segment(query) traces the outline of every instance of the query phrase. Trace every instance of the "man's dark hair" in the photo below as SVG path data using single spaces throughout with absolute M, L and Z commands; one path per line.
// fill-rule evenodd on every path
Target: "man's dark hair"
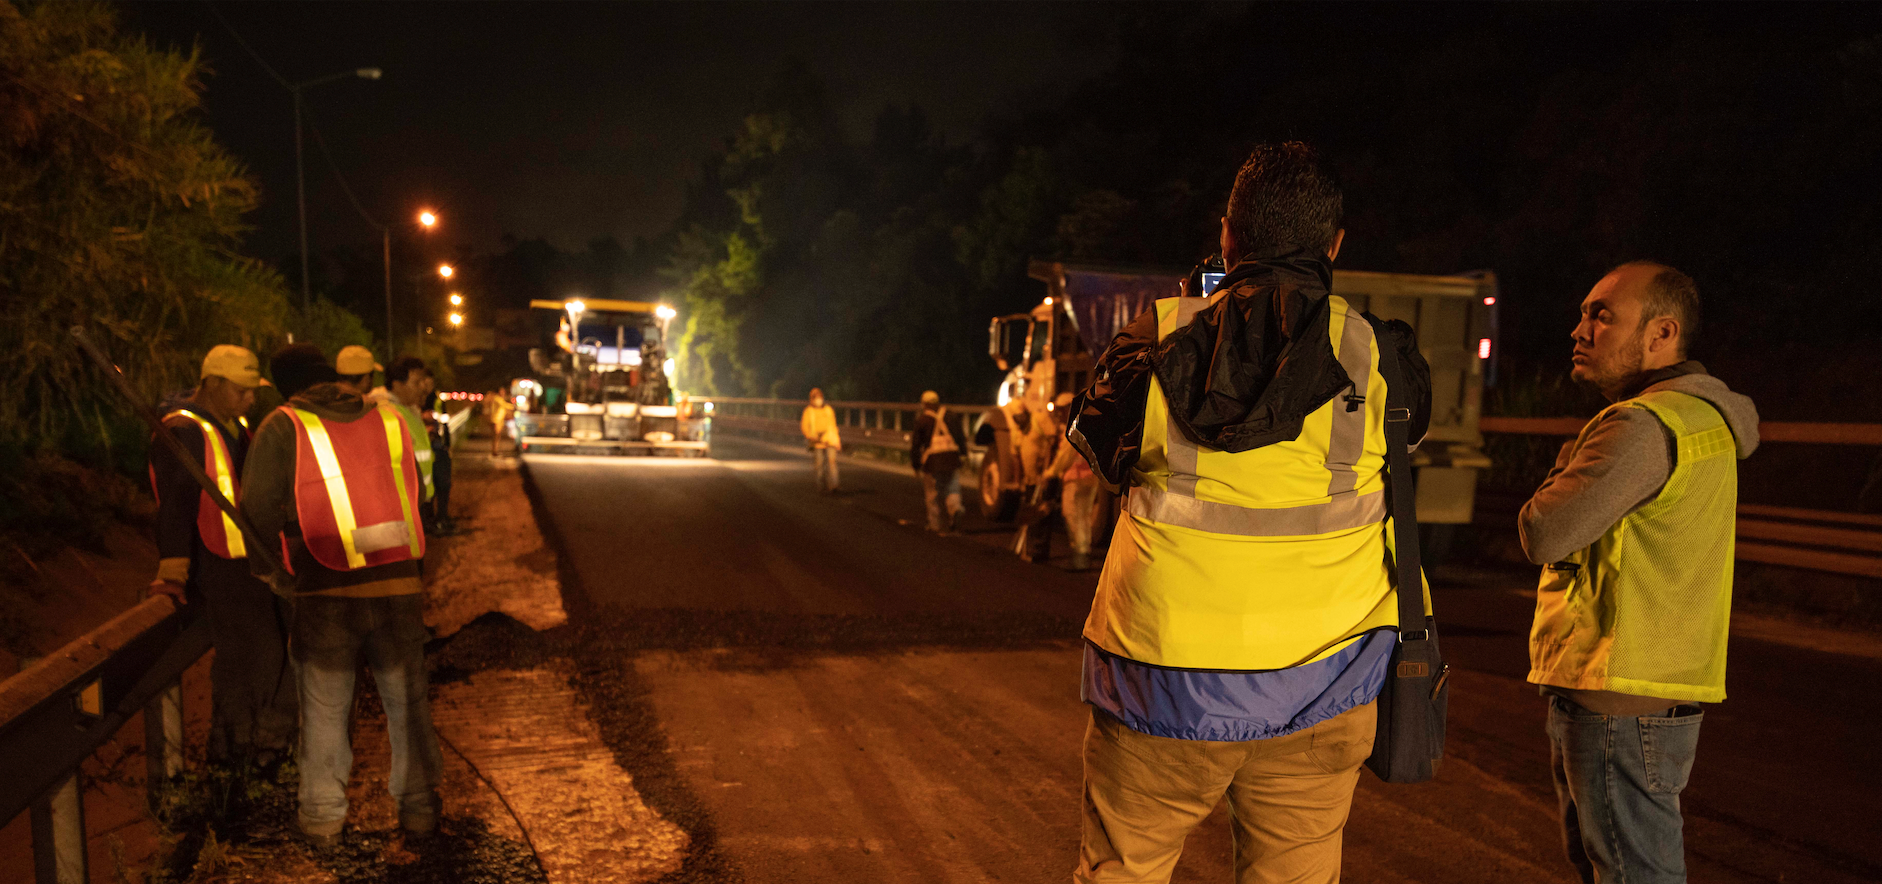
M 1675 318 L 1680 328 L 1680 343 L 1679 356 L 1684 359 L 1699 337 L 1702 318 L 1701 302 L 1694 279 L 1673 267 L 1651 261 L 1639 260 L 1621 266 L 1649 269 L 1655 272 L 1646 287 L 1641 316 L 1641 326 L 1654 319 L 1665 317 Z
M 270 367 L 274 383 L 284 399 L 290 399 L 307 388 L 322 383 L 334 381 L 339 377 L 319 348 L 310 343 L 295 343 L 279 348 L 270 356 Z
M 355 386 L 366 387 L 371 387 L 372 372 L 355 375 L 338 375 L 336 379 Z
M 1230 265 L 1253 252 L 1289 245 L 1324 253 L 1333 245 L 1343 214 L 1343 196 L 1337 180 L 1315 148 L 1301 141 L 1256 145 L 1238 173 L 1227 206 L 1227 222 L 1236 247 L 1243 254 L 1223 257 Z
M 429 373 L 427 365 L 419 358 L 414 356 L 407 356 L 399 359 L 386 369 L 386 378 L 387 384 L 406 382 L 413 371 L 417 371 Z

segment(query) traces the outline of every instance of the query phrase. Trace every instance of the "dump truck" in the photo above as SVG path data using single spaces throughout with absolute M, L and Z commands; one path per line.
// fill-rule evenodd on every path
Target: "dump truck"
M 1166 268 L 1115 266 L 1034 260 L 1027 275 L 1045 284 L 1044 299 L 1029 312 L 993 318 L 989 332 L 989 355 L 1005 375 L 995 397 L 996 405 L 980 415 L 970 441 L 970 462 L 978 466 L 981 513 L 996 521 L 1011 521 L 1029 490 L 1019 454 L 1019 438 L 1034 415 L 1043 415 L 1060 392 L 1081 392 L 1090 384 L 1096 358 L 1121 329 L 1160 298 L 1178 296 L 1188 271 Z M 1481 271 L 1445 276 L 1334 270 L 1331 292 L 1382 319 L 1401 319 L 1413 327 L 1432 375 L 1433 399 L 1430 431 L 1416 454 L 1418 510 L 1421 524 L 1445 526 L 1471 522 L 1477 473 L 1490 466 L 1479 428 L 1483 388 L 1494 383 L 1493 354 L 1497 345 L 1497 282 L 1494 273 Z M 1099 525 L 1108 526 L 1115 501 L 1101 500 Z M 1438 533 L 1441 546 L 1449 532 Z
M 567 301 L 534 300 L 530 303 L 543 330 L 554 326 L 554 345 L 530 349 L 531 376 L 513 379 L 508 393 L 518 405 L 515 417 L 519 450 L 541 452 L 710 456 L 711 404 L 674 398 L 670 379 L 673 366 L 664 347 L 673 309 L 663 304 L 627 300 L 571 299 Z

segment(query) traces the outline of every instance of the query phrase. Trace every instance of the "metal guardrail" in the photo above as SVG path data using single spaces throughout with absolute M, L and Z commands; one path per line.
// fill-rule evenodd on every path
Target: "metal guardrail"
M 1752 504 L 1738 506 L 1736 556 L 1738 560 L 1882 579 L 1882 516 Z M 1882 424 L 1809 422 L 1760 422 L 1759 431 L 1761 442 L 1873 446 L 1882 446 Z M 1575 436 L 1586 425 L 1586 418 L 1483 417 L 1479 425 L 1483 432 L 1528 435 Z
M 36 881 L 45 884 L 88 881 L 81 763 L 137 713 L 144 713 L 149 798 L 154 809 L 161 784 L 182 771 L 183 714 L 180 675 L 210 649 L 208 622 L 193 605 L 180 608 L 165 596 L 146 599 L 0 684 L 0 823 L 8 822 L 30 808 Z
M 846 449 L 855 446 L 872 448 L 886 452 L 906 454 L 911 444 L 911 430 L 921 411 L 919 402 L 827 401 L 836 413 L 841 439 Z M 715 430 L 725 429 L 801 439 L 800 420 L 806 401 L 734 397 L 711 397 L 704 400 L 713 403 Z M 981 415 L 992 405 L 944 403 L 945 408 L 971 449 L 974 430 Z

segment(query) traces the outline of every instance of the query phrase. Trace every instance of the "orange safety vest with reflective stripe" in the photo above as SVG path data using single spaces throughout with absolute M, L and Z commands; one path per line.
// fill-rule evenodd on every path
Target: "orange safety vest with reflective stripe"
M 296 508 L 304 543 L 316 560 L 330 570 L 347 571 L 423 558 L 425 541 L 417 516 L 420 485 L 416 463 L 403 422 L 391 408 L 376 405 L 372 413 L 350 422 L 327 422 L 305 409 L 283 406 L 297 428 L 295 492 Z
M 170 425 L 179 420 L 188 419 L 199 425 L 204 439 L 203 465 L 205 474 L 216 483 L 219 491 L 231 502 L 237 501 L 239 485 L 232 456 L 218 427 L 208 419 L 187 410 L 179 409 L 164 416 L 164 424 Z M 200 492 L 196 525 L 200 540 L 209 552 L 223 559 L 246 558 L 246 551 L 243 536 L 230 517 L 216 505 L 208 493 Z M 154 495 L 161 495 L 153 465 L 149 471 Z

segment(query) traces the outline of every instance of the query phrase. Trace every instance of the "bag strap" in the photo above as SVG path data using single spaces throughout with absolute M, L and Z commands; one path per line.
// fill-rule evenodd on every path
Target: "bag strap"
M 1423 602 L 1424 594 L 1409 435 L 1413 403 L 1407 401 L 1409 386 L 1405 381 L 1401 359 L 1395 341 L 1386 324 L 1370 317 L 1379 356 L 1379 370 L 1387 385 L 1387 403 L 1385 429 L 1390 506 L 1394 529 L 1394 546 L 1399 608 L 1398 629 L 1401 641 L 1429 639 Z

